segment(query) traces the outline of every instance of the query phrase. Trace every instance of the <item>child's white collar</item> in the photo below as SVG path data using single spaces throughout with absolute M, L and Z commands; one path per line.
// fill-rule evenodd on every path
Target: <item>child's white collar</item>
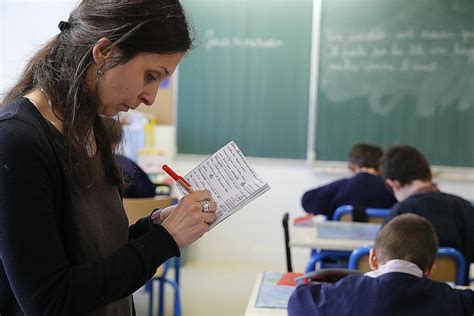
M 365 273 L 365 275 L 374 278 L 378 277 L 387 273 L 396 272 L 404 273 L 412 275 L 418 277 L 423 277 L 423 271 L 415 264 L 411 262 L 399 259 L 395 259 L 387 262 L 376 270 Z

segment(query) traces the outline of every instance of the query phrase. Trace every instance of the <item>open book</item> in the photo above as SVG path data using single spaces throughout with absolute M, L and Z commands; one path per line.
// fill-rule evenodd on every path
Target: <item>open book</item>
M 240 209 L 251 201 L 270 189 L 269 185 L 257 175 L 235 142 L 231 141 L 226 145 L 213 154 L 187 174 L 184 177 L 191 185 L 194 190 L 209 190 L 217 204 L 216 221 L 208 228 L 211 229 L 226 218 Z M 182 194 L 187 194 L 183 189 L 179 187 Z

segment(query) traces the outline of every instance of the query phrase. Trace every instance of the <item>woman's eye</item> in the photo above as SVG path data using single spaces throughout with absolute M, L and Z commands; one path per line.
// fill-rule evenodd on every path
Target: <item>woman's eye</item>
M 157 81 L 158 79 L 158 77 L 152 74 L 148 74 L 147 78 L 149 82 L 150 81 Z

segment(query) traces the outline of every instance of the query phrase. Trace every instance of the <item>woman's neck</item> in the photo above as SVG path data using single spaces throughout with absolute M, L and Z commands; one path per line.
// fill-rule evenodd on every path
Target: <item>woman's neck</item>
M 34 105 L 45 119 L 51 123 L 60 133 L 63 133 L 63 123 L 61 118 L 54 113 L 52 108 L 50 105 L 50 101 L 47 93 L 43 91 L 38 88 L 34 88 L 23 96 L 29 99 Z M 92 157 L 96 155 L 97 149 L 97 145 L 93 133 L 91 133 L 90 138 L 88 142 L 87 149 L 89 156 Z
M 48 97 L 45 92 L 42 91 L 38 88 L 34 88 L 24 95 L 24 97 L 30 100 L 38 110 L 44 118 L 52 124 L 58 131 L 62 133 L 63 129 L 63 124 L 61 118 L 54 113 L 52 107 L 48 104 L 50 103 Z

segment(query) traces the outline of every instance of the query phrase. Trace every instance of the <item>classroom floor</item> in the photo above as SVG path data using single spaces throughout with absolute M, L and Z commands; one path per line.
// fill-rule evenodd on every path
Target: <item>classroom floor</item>
M 182 315 L 187 316 L 206 316 L 221 315 L 230 316 L 240 316 L 244 315 L 247 304 L 256 279 L 258 274 L 256 271 L 264 271 L 264 267 L 259 268 L 255 267 L 247 268 L 241 265 L 224 266 L 216 264 L 205 264 L 197 262 L 187 262 L 181 269 L 181 293 Z M 134 298 L 137 314 L 139 316 L 143 316 L 148 315 L 148 295 L 142 288 L 134 294 Z M 173 315 L 172 292 L 167 285 L 165 315 Z M 170 271 L 172 276 L 174 271 Z

